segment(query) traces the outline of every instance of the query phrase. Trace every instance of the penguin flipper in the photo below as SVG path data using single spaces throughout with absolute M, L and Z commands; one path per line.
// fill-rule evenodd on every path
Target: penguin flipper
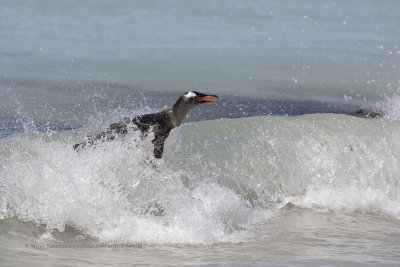
M 154 143 L 154 148 L 153 153 L 155 158 L 162 158 L 162 157 L 164 146 L 165 138 L 166 140 L 167 136 L 161 135 L 157 135 L 154 140 L 152 140 L 153 145 Z
M 170 130 L 168 130 L 168 131 L 160 133 L 155 134 L 155 138 L 152 141 L 153 145 L 154 143 L 154 148 L 153 153 L 155 158 L 162 158 L 163 151 L 164 147 L 164 143 L 169 134 Z

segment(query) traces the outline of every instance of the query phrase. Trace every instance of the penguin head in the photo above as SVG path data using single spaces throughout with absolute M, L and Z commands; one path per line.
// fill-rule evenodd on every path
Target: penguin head
M 190 104 L 196 106 L 196 105 L 208 102 L 218 102 L 218 96 L 214 95 L 210 95 L 201 93 L 194 91 L 190 91 L 182 95 L 182 101 L 188 104 Z
M 183 94 L 174 105 L 171 110 L 172 110 L 173 117 L 172 121 L 173 121 L 172 125 L 175 127 L 180 125 L 184 119 L 191 109 L 200 104 L 208 102 L 218 102 L 218 96 L 214 95 L 209 95 L 201 93 L 194 91 L 190 91 L 188 92 Z

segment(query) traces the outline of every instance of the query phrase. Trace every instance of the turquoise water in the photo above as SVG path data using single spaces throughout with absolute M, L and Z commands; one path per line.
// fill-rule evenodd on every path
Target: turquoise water
M 146 264 L 157 265 L 318 265 L 394 265 L 399 262 L 400 220 L 399 117 L 400 1 L 168 1 L 6 1 L 0 2 L 0 240 L 0 262 L 9 265 L 61 265 L 65 266 Z M 88 134 L 96 133 L 122 118 L 161 110 L 170 107 L 182 93 L 193 90 L 220 95 L 221 101 L 196 107 L 181 127 L 173 131 L 167 140 L 163 160 L 153 160 L 151 137 L 142 140 L 134 133 L 118 140 L 76 153 L 71 146 Z M 372 110 L 380 114 L 379 118 L 373 119 L 365 115 Z
M 84 81 L 115 83 L 144 90 L 165 90 L 179 92 L 196 88 L 222 94 L 271 98 L 314 99 L 334 102 L 343 101 L 346 96 L 361 101 L 375 101 L 383 95 L 397 89 L 399 82 L 399 59 L 400 55 L 398 1 L 300 1 L 284 3 L 280 1 L 203 1 L 199 3 L 192 1 L 76 1 L 58 2 L 42 0 L 38 1 L 3 1 L 1 5 L 1 26 L 0 63 L 2 80 L 12 85 L 13 81 L 47 81 L 68 82 L 68 87 L 75 87 Z

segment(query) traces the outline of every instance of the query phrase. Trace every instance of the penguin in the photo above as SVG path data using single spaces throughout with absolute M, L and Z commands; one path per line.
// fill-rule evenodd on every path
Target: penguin
M 86 141 L 74 145 L 73 148 L 78 151 L 87 146 L 91 146 L 102 141 L 109 141 L 113 140 L 118 136 L 125 136 L 128 132 L 128 126 L 132 126 L 133 130 L 138 130 L 142 133 L 142 137 L 144 137 L 152 131 L 155 137 L 152 141 L 154 148 L 153 153 L 155 158 L 162 158 L 164 147 L 164 143 L 170 132 L 173 129 L 180 126 L 190 110 L 200 104 L 211 102 L 218 102 L 218 96 L 205 94 L 194 91 L 190 91 L 181 95 L 174 105 L 170 108 L 156 113 L 140 115 L 131 119 L 127 117 L 120 121 L 112 124 L 104 131 L 94 136 L 88 136 Z

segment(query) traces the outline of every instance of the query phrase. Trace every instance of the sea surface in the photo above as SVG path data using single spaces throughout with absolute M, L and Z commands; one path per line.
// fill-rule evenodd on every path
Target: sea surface
M 295 266 L 396 266 L 400 261 L 400 2 L 387 0 L 343 1 L 260 1 L 137 1 L 119 0 L 55 1 L 3 0 L 0 4 L 0 264 L 4 266 L 128 266 L 132 265 Z M 152 135 L 143 139 L 134 131 L 124 137 L 77 152 L 71 147 L 89 134 L 96 134 L 122 118 L 158 111 L 171 107 L 181 94 L 191 90 L 220 95 L 220 102 L 204 104 L 192 110 L 184 124 L 172 131 L 166 142 L 163 160 L 152 158 Z

